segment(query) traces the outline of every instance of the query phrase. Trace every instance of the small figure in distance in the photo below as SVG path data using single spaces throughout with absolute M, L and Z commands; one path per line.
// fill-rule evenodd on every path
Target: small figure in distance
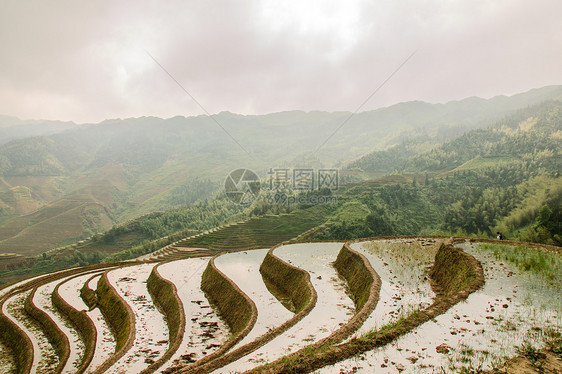
M 503 238 L 502 234 L 498 231 L 497 234 L 497 240 L 502 240 Z

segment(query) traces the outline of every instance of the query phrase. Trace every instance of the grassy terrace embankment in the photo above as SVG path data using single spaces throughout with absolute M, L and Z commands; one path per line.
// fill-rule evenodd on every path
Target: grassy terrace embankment
M 30 371 L 33 363 L 33 350 L 31 341 L 18 326 L 13 323 L 10 319 L 6 317 L 2 311 L 2 307 L 9 298 L 19 293 L 26 292 L 43 285 L 68 277 L 98 270 L 111 268 L 117 266 L 129 266 L 133 263 L 107 263 L 103 264 L 98 264 L 64 270 L 58 272 L 34 277 L 22 282 L 0 296 L 0 325 L 2 333 L 0 336 L 11 350 L 15 360 L 16 367 L 15 371 L 18 373 L 26 373 Z
M 207 367 L 214 368 L 214 360 L 219 359 L 229 350 L 239 342 L 249 333 L 256 323 L 257 317 L 257 308 L 254 302 L 229 278 L 216 267 L 213 257 L 209 262 L 202 276 L 201 287 L 210 303 L 218 310 L 220 315 L 226 322 L 230 329 L 232 334 L 229 340 L 214 352 L 208 355 L 191 365 L 181 368 L 171 368 L 170 370 L 178 369 L 178 373 L 188 372 L 193 373 L 205 372 Z
M 260 272 L 269 291 L 274 290 L 276 298 L 285 301 L 281 302 L 292 311 L 295 312 L 294 304 L 299 306 L 299 310 L 294 316 L 277 327 L 270 330 L 256 339 L 238 348 L 223 355 L 212 361 L 187 371 L 191 374 L 201 374 L 211 372 L 227 365 L 256 350 L 283 333 L 303 319 L 315 306 L 317 298 L 316 292 L 310 280 L 309 273 L 305 271 L 287 263 L 273 254 L 274 250 L 282 244 L 279 244 L 269 250 L 260 268 Z M 292 292 L 286 287 L 287 281 L 295 279 L 296 281 L 291 283 L 293 286 Z M 290 277 L 285 280 L 283 276 Z
M 350 247 L 349 243 L 345 243 L 341 249 L 335 262 L 334 266 L 340 275 L 345 279 L 356 308 L 355 315 L 344 325 L 329 336 L 314 345 L 319 347 L 333 344 L 342 340 L 348 337 L 360 327 L 374 310 L 379 300 L 381 285 L 381 280 L 379 276 L 373 268 L 366 257 L 355 251 Z
M 47 313 L 37 307 L 33 300 L 37 290 L 36 286 L 25 300 L 24 307 L 25 312 L 41 326 L 47 337 L 50 343 L 53 347 L 59 359 L 59 362 L 57 366 L 54 370 L 55 373 L 61 373 L 70 355 L 70 344 L 68 338 L 60 329 Z
M 221 272 L 216 266 L 213 258 L 209 262 L 203 274 L 202 279 L 201 287 L 207 297 L 212 304 L 217 307 L 221 315 L 228 325 L 231 330 L 234 339 L 237 339 L 239 334 L 247 330 L 249 331 L 255 322 L 255 317 L 257 314 L 257 310 L 252 300 L 240 290 L 238 286 Z
M 24 332 L 7 317 L 3 314 L 0 314 L 0 330 L 1 332 L 0 337 L 5 344 L 10 348 L 14 355 L 15 363 L 15 373 L 29 373 L 32 367 L 33 359 L 33 349 L 31 340 Z M 0 310 L 2 310 L 5 300 L 0 303 Z
M 186 318 L 184 309 L 181 300 L 178 295 L 176 287 L 173 283 L 165 279 L 158 273 L 158 264 L 153 268 L 147 282 L 147 288 L 154 302 L 165 316 L 169 331 L 169 345 L 165 354 L 140 373 L 147 374 L 155 371 L 172 357 L 179 347 L 184 337 L 186 322 Z
M 98 305 L 98 298 L 96 292 L 89 287 L 89 284 L 92 279 L 98 276 L 99 275 L 93 275 L 85 281 L 80 291 L 80 295 L 85 304 L 87 305 L 90 310 L 94 308 Z
M 352 339 L 348 342 L 342 344 L 315 348 L 307 347 L 293 354 L 288 355 L 272 363 L 254 369 L 249 372 L 272 373 L 283 373 L 310 372 L 317 369 L 343 360 L 391 342 L 414 328 L 443 313 L 456 303 L 467 298 L 469 294 L 480 288 L 484 283 L 484 276 L 480 263 L 472 256 L 453 246 L 452 240 L 441 245 L 435 259 L 431 274 L 432 283 L 438 296 L 432 304 L 423 310 L 414 312 L 399 320 L 369 333 L 362 337 Z
M 85 311 L 78 311 L 65 301 L 59 294 L 59 289 L 64 282 L 57 285 L 53 291 L 52 296 L 52 302 L 59 312 L 68 318 L 71 322 L 73 326 L 77 331 L 84 345 L 83 357 L 82 358 L 79 366 L 76 371 L 76 374 L 80 374 L 85 372 L 92 360 L 95 352 L 97 335 L 97 331 L 95 326 L 92 321 L 87 315 Z M 70 280 L 75 278 L 76 276 L 69 279 Z
M 448 302 L 457 302 L 468 297 L 469 294 L 482 286 L 484 282 L 484 277 L 480 263 L 473 257 L 460 249 L 453 246 L 453 241 L 449 241 L 441 245 L 435 257 L 435 262 L 431 269 L 430 276 L 438 297 L 433 305 L 442 300 Z
M 316 292 L 310 281 L 310 276 L 307 272 L 288 263 L 275 256 L 273 252 L 279 246 L 274 246 L 267 254 L 260 268 L 260 272 L 265 284 L 272 294 L 288 309 L 295 313 L 300 313 L 304 311 L 308 314 L 316 304 L 317 296 Z
M 135 337 L 135 323 L 133 311 L 126 301 L 121 298 L 109 281 L 106 270 L 98 282 L 96 293 L 97 294 L 98 306 L 111 329 L 116 341 L 116 346 L 115 353 L 99 367 L 96 369 L 95 373 L 103 373 L 122 357 L 133 345 Z
M 47 275 L 37 276 L 21 283 L 0 296 L 0 325 L 2 333 L 0 336 L 11 350 L 14 357 L 16 366 L 15 371 L 18 373 L 28 373 L 32 367 L 33 361 L 33 350 L 31 341 L 20 328 L 4 315 L 2 308 L 5 302 L 11 297 L 19 293 L 26 292 L 42 285 L 67 277 L 93 270 L 116 266 L 116 262 L 109 264 L 99 264 L 78 268 L 74 268 Z
M 374 274 L 376 274 L 365 257 L 350 248 L 349 244 L 345 243 L 342 247 L 334 264 L 334 266 L 338 272 L 346 281 L 353 300 L 357 310 L 361 309 L 367 302 L 371 293 L 371 287 L 375 279 Z

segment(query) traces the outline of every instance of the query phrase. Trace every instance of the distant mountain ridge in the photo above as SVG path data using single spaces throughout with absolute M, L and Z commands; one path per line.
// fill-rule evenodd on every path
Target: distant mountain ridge
M 525 158 L 530 159 L 534 158 L 533 154 L 538 154 L 543 151 L 552 153 L 548 158 L 555 160 L 561 146 L 560 139 L 560 133 L 562 129 L 562 101 L 551 100 L 537 105 L 521 109 L 485 128 L 473 130 L 440 145 L 429 136 L 408 138 L 399 144 L 386 150 L 374 152 L 356 160 L 348 165 L 348 169 L 357 169 L 371 174 L 408 173 L 435 173 L 446 172 L 457 169 L 464 170 L 486 167 L 486 159 L 491 160 L 489 164 L 493 166 L 499 162 L 507 163 L 522 162 Z
M 520 108 L 562 98 L 562 86 L 551 86 L 508 97 L 500 96 L 488 100 L 473 98 L 442 104 L 410 102 L 357 114 L 318 151 L 313 152 L 350 116 L 350 112 L 283 112 L 264 115 L 241 115 L 225 112 L 213 116 L 242 147 L 237 144 L 208 116 L 162 118 L 150 117 L 107 120 L 97 124 L 53 123 L 53 134 L 13 139 L 0 146 L 0 251 L 38 253 L 45 249 L 75 240 L 148 212 L 187 205 L 210 196 L 219 189 L 226 175 L 235 168 L 248 167 L 263 176 L 269 168 L 282 166 L 293 167 L 336 167 L 350 160 L 375 151 L 383 151 L 414 136 L 433 145 L 453 139 L 471 129 L 487 126 Z M 50 230 L 61 218 L 70 223 L 65 230 Z M 0 124 L 11 122 L 10 118 L 0 117 Z
M 15 117 L 6 116 L 0 115 L 0 144 L 4 144 L 13 140 L 37 136 L 48 136 L 77 127 L 78 125 L 73 122 L 41 120 L 21 120 Z

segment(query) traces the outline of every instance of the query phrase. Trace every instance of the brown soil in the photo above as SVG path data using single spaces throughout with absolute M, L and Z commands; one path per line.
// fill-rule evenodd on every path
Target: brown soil
M 508 361 L 504 367 L 498 370 L 485 372 L 487 374 L 494 374 L 498 373 L 511 374 L 534 374 L 538 373 L 549 374 L 558 374 L 562 373 L 562 355 L 554 353 L 549 350 L 543 351 L 541 356 L 538 360 L 534 361 L 526 357 L 518 356 Z

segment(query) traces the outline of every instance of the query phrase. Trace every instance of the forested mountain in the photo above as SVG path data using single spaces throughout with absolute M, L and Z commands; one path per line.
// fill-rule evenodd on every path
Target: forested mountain
M 559 101 L 550 101 L 540 105 L 521 109 L 497 122 L 494 126 L 469 132 L 439 147 L 430 136 L 423 136 L 411 137 L 386 150 L 373 152 L 351 163 L 348 167 L 371 173 L 407 173 L 426 172 L 435 173 L 452 170 L 456 168 L 463 169 L 480 168 L 487 163 L 491 165 L 517 163 L 527 156 L 529 162 L 539 163 L 544 158 L 540 151 L 552 150 L 557 152 L 556 146 L 559 141 L 558 127 L 560 119 L 553 108 L 559 106 Z M 553 157 L 546 157 L 553 161 Z
M 562 177 L 562 101 L 549 101 L 539 105 L 523 109 L 501 120 L 491 127 L 473 130 L 451 141 L 418 154 L 413 151 L 398 159 L 392 156 L 409 147 L 406 143 L 383 152 L 375 152 L 355 162 L 350 167 L 376 170 L 378 161 L 391 166 L 403 176 L 408 176 L 410 183 L 378 183 L 374 181 L 359 183 L 349 186 L 340 198 L 344 201 L 364 204 L 363 214 L 345 222 L 337 222 L 322 234 L 321 238 L 341 238 L 359 236 L 416 234 L 423 233 L 472 234 L 482 236 L 492 236 L 499 230 L 508 238 L 562 245 Z
M 449 150 L 432 147 L 455 138 L 470 130 L 484 127 L 522 108 L 552 99 L 562 98 L 562 86 L 552 86 L 509 97 L 500 96 L 487 100 L 475 98 L 444 104 L 409 102 L 355 115 L 325 145 L 321 146 L 336 129 L 350 117 L 350 112 L 286 112 L 263 115 L 244 116 L 225 112 L 213 116 L 179 117 L 164 119 L 150 117 L 110 120 L 97 124 L 77 125 L 69 124 L 70 129 L 47 136 L 36 136 L 12 140 L 0 146 L 0 252 L 39 253 L 43 250 L 74 241 L 146 213 L 185 206 L 210 198 L 220 189 L 226 175 L 235 168 L 249 167 L 262 176 L 272 167 L 337 166 L 375 150 L 379 161 L 369 163 L 367 156 L 351 165 L 375 175 L 396 171 L 437 173 L 456 168 L 472 169 L 466 162 L 483 163 L 464 151 L 457 149 L 453 159 L 448 158 Z M 505 130 L 497 129 L 490 139 L 508 136 L 511 131 L 507 126 Z M 502 162 L 509 164 L 514 160 L 502 153 Z M 480 157 L 488 161 L 491 156 L 484 152 Z M 433 155 L 422 153 L 433 148 Z M 530 129 L 543 125 L 529 124 Z
M 28 120 L 24 121 L 14 117 L 4 116 L 0 115 L 0 144 L 4 144 L 12 140 L 36 136 L 45 136 L 54 134 L 77 127 L 76 123 L 70 122 L 39 120 Z

